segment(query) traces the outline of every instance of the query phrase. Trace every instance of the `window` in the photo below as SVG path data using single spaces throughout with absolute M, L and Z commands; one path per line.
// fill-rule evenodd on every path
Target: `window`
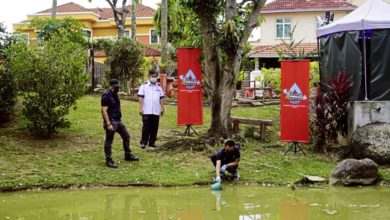
M 155 44 L 159 43 L 159 41 L 157 33 L 154 29 L 150 29 L 150 44 Z
M 124 36 L 129 37 L 131 37 L 131 31 L 129 30 L 125 30 L 124 32 Z
M 289 19 L 285 18 L 287 19 L 276 19 L 276 37 L 279 38 L 291 38 L 291 19 L 287 18 Z
M 93 31 L 87 29 L 83 30 L 83 31 L 88 40 L 90 40 L 92 37 L 92 32 Z

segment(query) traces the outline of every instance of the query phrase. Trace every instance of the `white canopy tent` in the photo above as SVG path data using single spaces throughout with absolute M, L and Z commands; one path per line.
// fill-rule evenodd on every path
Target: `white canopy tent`
M 367 52 L 367 33 L 369 33 L 373 30 L 390 29 L 390 3 L 383 0 L 369 0 L 349 14 L 338 20 L 328 25 L 321 27 L 317 29 L 317 33 L 318 43 L 320 44 L 321 39 L 336 35 L 339 33 L 345 33 L 349 32 L 358 31 L 362 40 L 362 47 L 361 49 L 363 57 L 362 58 L 363 73 L 364 79 L 364 90 L 365 100 L 368 100 L 368 75 Z M 384 58 L 381 62 L 387 62 Z
M 349 14 L 338 20 L 330 24 L 317 29 L 317 36 L 319 37 L 330 34 L 339 32 L 348 31 L 359 31 L 371 29 L 386 29 L 390 28 L 390 4 L 382 0 L 369 0 L 358 8 Z

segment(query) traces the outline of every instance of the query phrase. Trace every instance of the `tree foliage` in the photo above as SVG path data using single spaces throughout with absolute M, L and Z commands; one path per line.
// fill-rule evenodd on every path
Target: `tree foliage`
M 48 41 L 54 38 L 60 38 L 66 41 L 77 43 L 87 48 L 89 39 L 88 40 L 87 36 L 84 31 L 85 26 L 79 21 L 71 18 L 67 18 L 59 20 L 57 19 L 42 19 L 36 18 L 31 21 L 30 26 L 36 30 L 38 30 L 37 34 L 37 38 L 41 41 Z
M 230 117 L 231 115 L 231 104 L 234 96 L 236 79 L 238 75 L 247 42 L 253 29 L 259 25 L 261 20 L 260 16 L 260 12 L 266 1 L 264 0 L 244 0 L 240 1 L 232 0 L 211 0 L 207 1 L 199 0 L 180 0 L 180 3 L 195 14 L 200 28 L 205 61 L 204 81 L 206 86 L 210 91 L 211 101 L 212 122 L 208 132 L 208 136 L 214 139 L 229 136 L 231 131 Z
M 76 101 L 84 94 L 88 78 L 86 72 L 87 53 L 81 42 L 72 42 L 74 36 L 64 33 L 70 31 L 60 25 L 55 25 L 59 29 L 55 29 L 50 33 L 48 32 L 44 40 L 36 45 L 28 46 L 25 44 L 13 44 L 7 51 L 7 56 L 6 65 L 8 70 L 16 76 L 16 81 L 20 87 L 23 98 L 23 107 L 22 114 L 27 120 L 27 126 L 31 131 L 46 137 L 50 137 L 57 129 L 70 126 L 70 122 L 66 118 L 70 108 L 76 106 Z M 81 32 L 76 32 L 80 34 L 76 39 L 81 39 Z M 51 26 L 53 22 L 48 22 L 47 25 Z
M 0 23 L 0 124 L 4 123 L 9 121 L 14 109 L 16 103 L 17 95 L 17 89 L 15 80 L 15 76 L 3 66 L 3 60 L 6 59 L 6 51 L 11 45 L 16 43 L 21 42 L 25 43 L 23 39 L 19 36 L 20 35 L 7 33 L 4 25 Z
M 180 0 L 168 0 L 168 42 L 172 44 L 172 46 L 176 48 L 183 47 L 200 47 L 202 44 L 202 37 L 200 29 L 199 20 L 194 12 L 180 4 Z M 161 37 L 161 24 L 162 8 L 160 3 L 156 13 L 154 16 L 155 29 Z
M 134 40 L 127 37 L 124 37 L 120 39 L 112 42 L 111 47 L 109 42 L 103 43 L 107 55 L 107 59 L 105 62 L 109 68 L 107 72 L 107 78 L 114 78 L 118 79 L 123 83 L 130 81 L 133 83 L 139 78 L 143 76 L 142 67 L 144 60 L 144 55 L 143 46 L 139 43 Z

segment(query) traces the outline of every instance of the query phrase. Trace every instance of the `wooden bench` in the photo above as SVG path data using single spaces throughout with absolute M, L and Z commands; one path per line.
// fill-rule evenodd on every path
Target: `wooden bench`
M 256 125 L 260 126 L 260 132 L 259 132 L 261 141 L 262 140 L 264 140 L 266 132 L 267 126 L 272 126 L 274 121 L 270 120 L 257 119 L 249 118 L 235 117 L 231 117 L 231 122 L 233 125 L 233 131 L 234 133 L 238 133 L 239 131 L 239 125 L 242 124 Z

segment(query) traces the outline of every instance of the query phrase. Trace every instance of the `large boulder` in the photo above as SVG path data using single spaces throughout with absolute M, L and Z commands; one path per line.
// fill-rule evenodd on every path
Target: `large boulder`
M 371 124 L 358 128 L 353 134 L 351 144 L 352 148 L 352 152 L 355 158 L 360 159 L 365 158 L 369 158 L 373 160 L 379 164 L 390 164 L 390 124 L 383 123 L 381 124 Z
M 330 184 L 335 185 L 339 184 L 344 185 L 370 185 L 375 184 L 379 177 L 378 174 L 378 166 L 375 162 L 370 159 L 366 158 L 361 160 L 353 159 L 346 159 L 339 163 L 332 172 L 330 180 Z

